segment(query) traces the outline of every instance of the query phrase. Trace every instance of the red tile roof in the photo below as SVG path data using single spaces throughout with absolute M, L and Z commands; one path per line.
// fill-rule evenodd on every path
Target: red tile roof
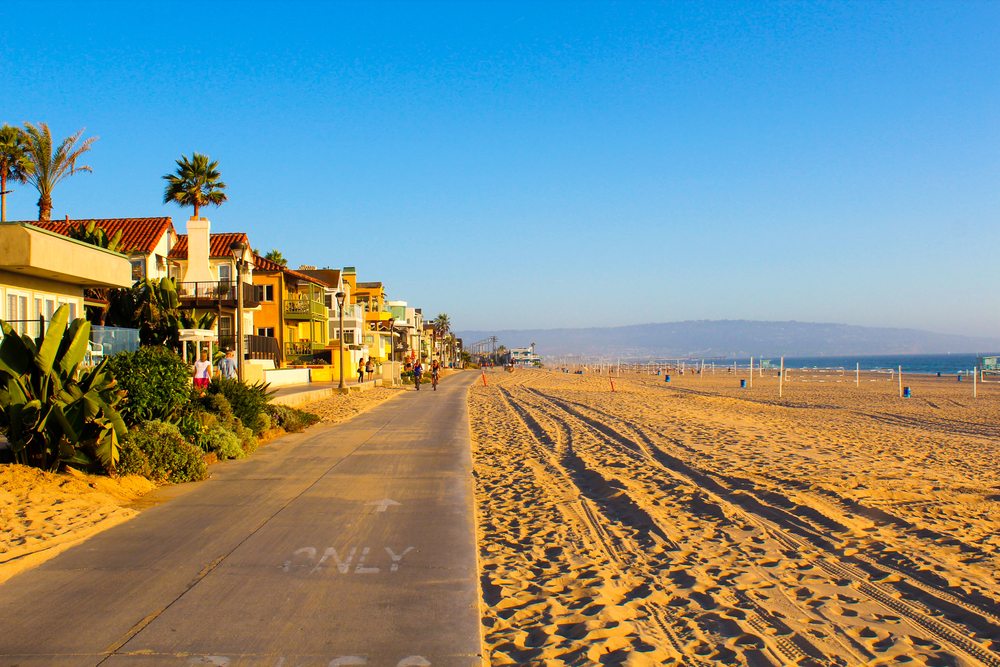
M 323 287 L 330 287 L 327 283 L 317 278 L 290 269 L 258 255 L 254 253 L 253 258 L 255 271 L 268 272 L 281 272 Z
M 255 271 L 268 272 L 281 272 L 286 268 L 279 264 L 258 255 L 254 252 L 253 257 Z
M 122 236 L 119 251 L 123 253 L 151 253 L 165 234 L 173 230 L 172 220 L 168 217 L 150 218 L 104 219 L 90 219 L 39 221 L 35 220 L 22 222 L 68 237 L 70 229 L 82 223 L 85 226 L 93 222 L 111 236 L 121 230 Z
M 210 258 L 216 258 L 231 257 L 230 245 L 236 241 L 241 241 L 249 245 L 248 236 L 244 233 L 212 233 L 210 236 Z M 188 239 L 187 235 L 179 235 L 177 242 L 171 250 L 169 256 L 170 258 L 179 259 L 187 259 L 188 249 Z

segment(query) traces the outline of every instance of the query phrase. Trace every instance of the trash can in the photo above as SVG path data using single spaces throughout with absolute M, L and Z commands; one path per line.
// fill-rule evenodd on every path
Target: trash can
M 903 398 L 907 398 L 911 397 L 910 387 L 907 386 L 903 388 Z
M 960 383 L 962 380 L 962 375 L 958 375 L 957 378 L 957 379 Z
M 671 381 L 671 377 L 670 375 L 666 375 L 665 378 L 665 382 L 669 382 Z
M 745 379 L 741 379 L 740 382 L 740 387 L 742 388 L 746 388 L 746 381 Z

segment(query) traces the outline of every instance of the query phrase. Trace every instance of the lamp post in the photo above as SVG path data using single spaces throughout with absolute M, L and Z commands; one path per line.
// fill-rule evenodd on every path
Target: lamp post
M 394 318 L 390 317 L 388 320 L 389 329 L 390 337 L 390 361 L 394 363 Z
M 236 289 L 237 312 L 236 331 L 236 343 L 238 374 L 238 378 L 242 383 L 244 376 L 243 323 L 242 272 L 243 274 L 244 256 L 248 245 L 241 241 L 235 241 L 229 245 L 235 262 L 237 274 Z
M 340 379 L 339 388 L 343 389 L 345 385 L 344 354 L 344 347 L 345 343 L 344 334 L 344 302 L 347 295 L 343 292 L 337 292 L 335 296 L 337 300 L 339 312 L 340 345 L 339 354 L 339 362 L 340 370 L 339 375 Z

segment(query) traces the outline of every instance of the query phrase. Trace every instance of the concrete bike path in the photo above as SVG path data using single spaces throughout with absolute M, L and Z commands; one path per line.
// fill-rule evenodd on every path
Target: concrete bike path
M 168 489 L 179 496 L 154 507 L 0 586 L 0 666 L 177 666 L 199 664 L 264 667 L 367 665 L 375 667 L 479 665 L 481 648 L 471 458 L 466 395 L 475 373 L 461 373 L 446 378 L 435 393 L 429 385 L 403 394 L 343 424 L 318 427 L 267 446 L 251 458 L 212 466 L 213 480 Z

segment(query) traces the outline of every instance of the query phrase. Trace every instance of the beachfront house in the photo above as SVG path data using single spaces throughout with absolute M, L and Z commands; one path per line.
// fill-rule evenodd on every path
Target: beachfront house
M 156 282 L 165 277 L 174 277 L 177 268 L 168 259 L 169 252 L 176 243 L 178 236 L 169 217 L 105 219 L 71 219 L 67 216 L 64 220 L 38 221 L 24 221 L 28 224 L 68 237 L 73 229 L 94 224 L 95 228 L 101 228 L 110 239 L 121 232 L 117 251 L 128 256 L 131 268 L 131 278 L 133 282 L 149 279 Z M 108 305 L 105 295 L 89 289 L 84 295 L 84 306 L 91 321 L 102 325 Z
M 394 320 L 393 327 L 395 333 L 396 361 L 415 360 L 419 352 L 423 319 L 421 309 L 409 308 L 406 301 L 388 301 L 387 305 Z
M 533 348 L 515 348 L 508 351 L 510 361 L 516 366 L 526 367 L 533 366 L 538 362 L 540 362 L 540 357 L 536 356 L 533 351 Z
M 330 362 L 327 358 L 327 325 L 328 315 L 323 296 L 327 285 L 319 279 L 288 268 L 255 254 L 252 258 L 256 268 L 253 279 L 256 287 L 261 291 L 261 306 L 256 318 L 256 335 L 272 339 L 280 350 L 281 364 L 309 364 L 315 361 Z
M 246 233 L 211 233 L 209 220 L 202 218 L 196 219 L 192 217 L 187 224 L 187 234 L 179 235 L 167 258 L 173 265 L 171 277 L 175 279 L 181 307 L 193 309 L 198 313 L 208 311 L 216 314 L 215 329 L 220 347 L 233 348 L 236 343 L 238 308 L 237 285 L 242 283 L 243 318 L 239 330 L 244 336 L 244 354 L 251 358 L 275 357 L 277 350 L 266 341 L 256 341 L 254 321 L 255 312 L 261 307 L 260 291 L 253 283 L 253 256 Z M 230 248 L 234 242 L 242 242 L 246 248 L 239 258 L 243 266 L 242 281 L 238 281 L 236 258 Z
M 386 304 L 386 297 L 384 287 L 381 282 L 357 282 L 356 287 L 356 302 L 364 312 L 365 323 L 363 343 L 368 346 L 370 357 L 380 363 L 389 359 L 391 349 L 389 341 L 391 335 L 388 322 L 392 317 L 392 313 Z
M 359 361 L 367 358 L 367 347 L 362 345 L 365 320 L 361 307 L 354 302 L 353 286 L 345 277 L 341 269 L 306 267 L 300 267 L 300 272 L 321 280 L 328 285 L 324 291 L 324 302 L 328 312 L 327 329 L 327 347 L 329 351 L 332 368 L 331 373 L 334 378 L 339 377 L 340 350 L 342 343 L 344 348 L 345 378 L 353 377 Z M 344 337 L 342 342 L 340 335 L 340 313 L 338 301 L 336 297 L 337 293 L 344 293 L 343 323 Z
M 128 256 L 71 239 L 28 222 L 0 222 L 0 318 L 5 320 L 20 334 L 39 337 L 43 334 L 55 311 L 60 305 L 68 305 L 71 320 L 84 315 L 84 289 L 126 288 L 132 285 L 132 269 Z

